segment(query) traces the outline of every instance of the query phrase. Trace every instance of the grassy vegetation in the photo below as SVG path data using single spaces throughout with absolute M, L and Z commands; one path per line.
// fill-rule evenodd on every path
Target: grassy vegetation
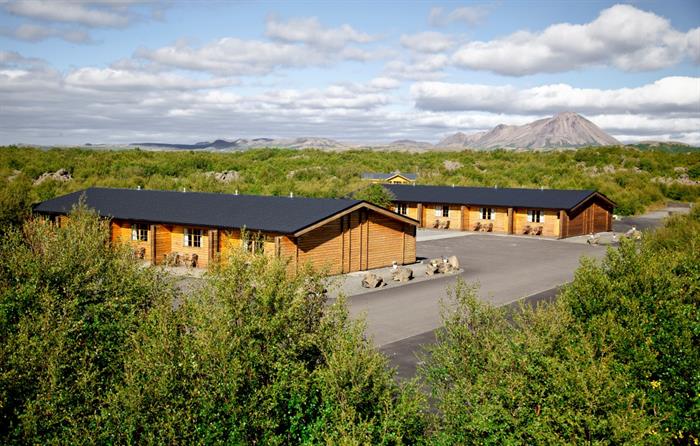
M 3 192 L 0 196 L 0 207 L 13 210 L 26 209 L 27 203 L 40 201 L 65 193 L 92 186 L 162 189 L 182 189 L 204 191 L 281 195 L 294 194 L 308 196 L 341 197 L 367 186 L 360 178 L 361 173 L 367 171 L 389 171 L 418 172 L 418 184 L 466 185 L 512 187 L 581 188 L 597 189 L 618 203 L 617 212 L 624 215 L 642 212 L 649 205 L 671 199 L 693 201 L 700 196 L 700 187 L 673 183 L 655 182 L 655 178 L 676 179 L 685 174 L 700 179 L 700 152 L 669 153 L 661 151 L 616 147 L 591 148 L 572 151 L 548 152 L 478 151 L 413 153 L 358 150 L 343 152 L 327 152 L 315 150 L 264 149 L 233 153 L 186 152 L 106 151 L 79 149 L 56 149 L 46 150 L 12 147 L 0 148 L 0 183 Z M 73 177 L 72 181 L 62 183 L 50 180 L 32 187 L 32 182 L 43 173 L 56 171 L 61 168 L 67 169 Z M 241 174 L 238 181 L 223 184 L 205 173 L 233 170 Z M 443 163 L 448 160 L 460 163 L 461 167 L 449 171 Z M 6 221 L 10 216 L 1 215 Z

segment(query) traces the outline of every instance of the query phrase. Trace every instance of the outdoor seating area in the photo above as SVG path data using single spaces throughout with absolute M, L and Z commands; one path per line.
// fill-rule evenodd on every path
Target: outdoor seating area
M 473 228 L 473 231 L 478 232 L 492 232 L 493 230 L 493 223 L 488 223 L 488 224 L 480 222 L 476 222 Z
M 536 226 L 526 225 L 523 229 L 522 233 L 525 235 L 541 236 L 543 232 L 544 227 L 542 226 Z
M 176 266 L 197 267 L 199 258 L 198 254 L 194 253 L 187 253 L 171 252 L 163 255 L 163 264 L 167 266 Z
M 133 250 L 133 256 L 137 259 L 141 260 L 145 259 L 146 249 L 145 247 L 138 247 Z
M 449 229 L 450 225 L 450 221 L 448 220 L 442 220 L 436 219 L 433 225 L 433 229 Z

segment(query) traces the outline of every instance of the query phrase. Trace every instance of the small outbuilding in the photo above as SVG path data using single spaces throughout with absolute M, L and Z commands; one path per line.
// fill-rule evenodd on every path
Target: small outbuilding
M 373 183 L 404 184 L 414 184 L 417 178 L 417 174 L 413 173 L 402 173 L 398 171 L 390 173 L 383 173 L 367 172 L 362 174 L 362 179 L 367 180 Z
M 33 208 L 36 213 L 54 218 L 60 225 L 64 218 L 82 199 L 87 207 L 94 209 L 101 217 L 110 219 L 111 241 L 129 243 L 141 257 L 157 265 L 174 258 L 196 259 L 196 266 L 205 267 L 217 259 L 226 257 L 227 251 L 243 245 L 245 249 L 289 260 L 289 268 L 294 271 L 305 264 L 336 274 L 389 266 L 393 264 L 410 264 L 416 261 L 416 220 L 363 201 L 342 199 L 265 196 L 127 189 L 90 188 L 40 203 Z
M 612 217 L 615 203 L 604 195 L 594 190 L 572 190 L 504 188 L 462 187 L 388 184 L 384 186 L 394 195 L 395 212 L 419 221 L 419 227 L 436 228 L 469 231 L 484 231 L 508 234 L 530 234 L 562 238 L 612 230 Z

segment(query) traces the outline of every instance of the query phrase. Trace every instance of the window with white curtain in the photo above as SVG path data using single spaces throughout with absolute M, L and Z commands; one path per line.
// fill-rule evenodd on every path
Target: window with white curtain
M 133 241 L 148 241 L 148 225 L 144 224 L 133 224 L 132 227 L 132 237 L 131 237 Z
M 481 211 L 481 219 L 486 220 L 492 220 L 494 216 L 494 213 L 492 208 L 485 208 L 485 207 L 480 209 Z
M 198 248 L 201 247 L 202 231 L 201 229 L 184 228 L 184 238 L 183 245 L 187 247 L 194 247 Z
M 528 214 L 527 219 L 528 222 L 539 223 L 544 223 L 544 213 L 540 210 L 528 210 Z

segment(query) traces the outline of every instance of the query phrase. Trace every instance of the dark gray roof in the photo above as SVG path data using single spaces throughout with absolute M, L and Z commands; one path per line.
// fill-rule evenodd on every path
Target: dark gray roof
M 362 179 L 377 180 L 387 180 L 392 177 L 396 175 L 400 175 L 404 177 L 409 180 L 414 181 L 417 179 L 417 174 L 413 173 L 403 173 L 399 172 L 387 173 L 380 173 L 366 172 L 362 174 Z
M 96 210 L 100 216 L 155 223 L 164 223 L 225 228 L 240 228 L 245 227 L 252 230 L 286 233 L 294 233 L 362 202 L 357 200 L 339 199 L 240 195 L 192 192 L 122 189 L 90 188 L 40 203 L 34 207 L 35 212 L 47 214 L 64 214 L 69 212 L 79 201 L 84 194 L 86 206 Z
M 517 188 L 452 187 L 446 186 L 408 185 L 387 184 L 383 186 L 392 192 L 396 197 L 394 201 L 405 202 L 448 204 L 461 204 L 550 209 L 557 209 L 570 210 L 597 192 L 593 190 L 525 189 Z

